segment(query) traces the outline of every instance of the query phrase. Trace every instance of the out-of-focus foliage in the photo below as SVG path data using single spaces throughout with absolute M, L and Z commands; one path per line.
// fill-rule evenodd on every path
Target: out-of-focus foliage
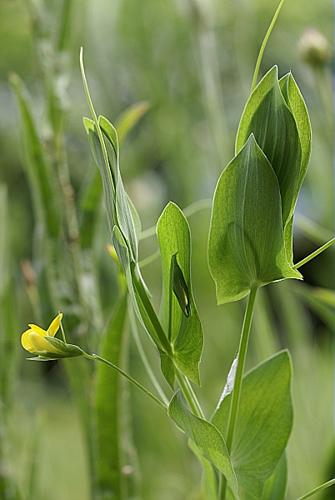
M 41 280 L 37 291 L 36 279 L 44 275 L 43 243 L 24 169 L 27 164 L 21 135 L 22 125 L 8 82 L 9 73 L 17 73 L 31 93 L 29 102 L 42 146 L 49 156 L 51 176 L 56 172 L 52 140 L 62 128 L 73 192 L 68 193 L 75 201 L 81 247 L 92 238 L 86 228 L 92 228 L 89 200 L 100 200 L 101 188 L 87 146 L 81 117 L 87 110 L 81 86 L 78 59 L 80 45 L 84 46 L 97 110 L 114 121 L 130 104 L 148 102 L 149 110 L 121 146 L 123 176 L 146 228 L 153 224 L 170 198 L 182 207 L 197 200 L 211 197 L 220 171 L 234 152 L 233 142 L 245 99 L 249 92 L 255 59 L 263 36 L 277 3 L 269 0 L 145 0 L 118 0 L 114 2 L 73 0 L 69 12 L 70 28 L 63 32 L 61 9 L 63 2 L 38 0 L 1 0 L 0 5 L 0 136 L 1 158 L 1 199 L 1 265 L 9 270 L 1 285 L 1 347 L 8 338 L 14 371 L 11 402 L 1 393 L 11 417 L 7 425 L 6 466 L 28 498 L 89 499 L 88 461 L 77 414 L 69 399 L 66 379 L 60 364 L 27 367 L 23 353 L 20 357 L 20 377 L 15 370 L 19 340 L 12 342 L 17 326 L 26 324 L 33 314 L 48 319 L 50 311 L 37 297 L 49 297 L 45 281 Z M 262 292 L 253 327 L 250 359 L 253 364 L 283 346 L 291 348 L 294 367 L 295 420 L 287 457 L 290 468 L 288 498 L 294 498 L 335 473 L 335 450 L 333 420 L 333 333 L 335 312 L 331 291 L 334 287 L 334 254 L 331 250 L 303 269 L 307 284 L 283 282 Z M 333 130 L 330 57 L 318 68 L 301 59 L 301 36 L 309 26 L 319 30 L 332 47 L 333 8 L 331 0 L 312 2 L 287 0 L 265 54 L 261 70 L 264 74 L 273 64 L 278 64 L 280 77 L 292 69 L 308 105 L 313 129 L 313 150 L 308 174 L 298 201 L 298 212 L 320 225 L 316 227 L 297 216 L 295 262 L 321 243 L 317 235 L 334 229 Z M 130 464 L 122 465 L 131 492 L 134 467 L 141 470 L 140 490 L 144 499 L 197 499 L 199 470 L 178 434 L 155 406 L 132 391 L 131 413 L 136 414 L 134 436 L 141 455 L 136 457 L 131 442 L 126 445 Z M 227 375 L 227 369 L 236 352 L 242 312 L 240 304 L 215 307 L 215 294 L 205 259 L 210 211 L 205 209 L 189 217 L 193 240 L 192 262 L 195 298 L 204 329 L 203 384 L 211 389 L 199 395 L 208 408 L 213 408 Z M 99 210 L 93 214 L 95 233 L 93 248 L 88 244 L 81 263 L 81 283 L 88 296 L 81 304 L 86 324 L 92 326 L 90 342 L 98 346 L 98 331 L 117 299 L 117 275 L 104 247 L 110 242 L 105 219 Z M 76 285 L 68 259 L 59 291 L 68 306 Z M 156 261 L 142 269 L 147 281 L 159 297 L 160 267 Z M 130 368 L 139 378 L 146 377 L 136 350 L 130 341 Z M 56 213 L 63 221 L 67 216 L 59 194 L 63 188 L 58 179 L 43 189 L 52 190 L 61 208 Z M 158 250 L 155 237 L 140 242 L 140 257 L 145 257 Z M 30 454 L 36 444 L 40 458 L 37 485 Z M 7 231 L 3 237 L 4 192 L 8 190 Z M 142 343 L 154 365 L 154 350 L 145 336 Z M 4 239 L 11 264 L 3 264 L 2 254 Z M 36 407 L 39 411 L 38 440 L 34 437 Z M 78 310 L 74 309 L 70 325 L 74 328 Z M 65 225 L 73 236 L 72 218 Z M 85 338 L 84 328 L 74 333 Z M 59 123 L 58 105 L 63 111 Z M 6 286 L 12 293 L 4 295 Z

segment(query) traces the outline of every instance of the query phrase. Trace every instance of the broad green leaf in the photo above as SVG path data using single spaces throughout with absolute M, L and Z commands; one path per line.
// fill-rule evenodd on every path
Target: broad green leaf
M 300 273 L 293 269 L 287 260 L 284 242 L 280 193 L 277 178 L 269 162 L 257 144 L 252 134 L 242 149 L 221 174 L 215 192 L 212 211 L 208 253 L 210 271 L 216 285 L 217 299 L 219 304 L 240 299 L 247 295 L 251 287 L 264 285 L 271 282 L 288 278 L 301 278 Z
M 295 120 L 284 98 L 278 82 L 278 69 L 275 65 L 263 78 L 249 98 L 242 115 L 236 139 L 236 154 L 243 147 L 252 132 L 257 142 L 271 164 L 278 179 L 282 201 L 283 227 L 292 216 L 296 202 L 302 167 L 302 154 L 300 140 Z
M 97 364 L 96 369 L 96 382 L 95 386 L 93 416 L 95 443 L 95 488 L 98 498 L 123 498 L 122 471 L 122 444 L 121 440 L 122 430 L 122 382 L 118 373 L 103 364 Z M 120 367 L 122 363 L 123 349 L 122 349 L 125 327 L 127 308 L 127 295 L 123 294 L 120 298 L 106 327 L 103 337 L 100 351 L 102 356 Z
M 243 382 L 239 410 L 231 453 L 231 459 L 238 481 L 241 500 L 259 500 L 262 496 L 264 481 L 271 476 L 284 452 L 291 432 L 293 417 L 291 394 L 291 364 L 289 355 L 287 351 L 282 351 L 259 365 L 245 376 Z M 215 413 L 212 421 L 222 434 L 226 435 L 230 410 L 231 394 L 223 400 Z
M 265 482 L 262 496 L 262 500 L 284 500 L 285 498 L 287 486 L 287 462 L 286 453 L 284 453 L 278 463 L 274 471 L 271 475 Z
M 53 172 L 45 154 L 28 100 L 26 97 L 22 81 L 14 74 L 10 81 L 17 100 L 21 116 L 26 154 L 26 161 L 25 166 L 32 193 L 33 201 L 37 217 L 43 224 L 46 232 L 50 238 L 57 238 L 61 230 L 60 209 L 57 203 L 56 186 L 56 181 L 54 177 Z
M 186 407 L 178 391 L 171 401 L 169 407 L 169 415 L 177 425 L 193 442 L 196 446 L 199 452 L 203 457 L 211 462 L 226 478 L 229 486 L 233 492 L 236 498 L 239 498 L 236 476 L 230 460 L 229 454 L 224 440 L 218 429 L 212 424 L 192 414 Z
M 192 292 L 191 271 L 191 242 L 190 229 L 186 218 L 178 206 L 170 202 L 166 207 L 159 219 L 157 226 L 157 233 L 160 249 L 162 264 L 163 283 L 162 302 L 162 323 L 168 334 L 169 341 L 173 347 L 174 360 L 179 369 L 189 378 L 199 384 L 199 372 L 198 367 L 202 353 L 203 341 L 202 327 L 198 314 Z

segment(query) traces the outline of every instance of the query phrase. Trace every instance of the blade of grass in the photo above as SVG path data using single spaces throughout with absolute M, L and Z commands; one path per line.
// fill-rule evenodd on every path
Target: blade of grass
M 96 382 L 94 395 L 93 422 L 95 433 L 95 475 L 94 488 L 98 497 L 107 495 L 122 500 L 124 496 L 124 488 L 122 478 L 122 442 L 123 436 L 121 430 L 123 410 L 122 405 L 122 386 L 118 372 L 111 372 L 105 364 L 98 364 L 96 368 Z M 127 297 L 124 293 L 120 298 L 112 314 L 111 319 L 108 323 L 102 338 L 101 352 L 103 357 L 110 359 L 114 363 L 118 364 L 122 363 L 127 306 Z

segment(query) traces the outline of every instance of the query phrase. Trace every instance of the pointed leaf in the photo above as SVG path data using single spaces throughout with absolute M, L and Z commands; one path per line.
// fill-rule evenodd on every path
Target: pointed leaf
M 291 394 L 291 364 L 289 355 L 287 351 L 282 351 L 259 365 L 245 376 L 243 381 L 239 411 L 236 424 L 236 428 L 231 453 L 231 460 L 238 479 L 239 489 L 242 500 L 257 500 L 261 499 L 264 482 L 274 471 L 286 447 L 291 432 L 293 417 Z M 225 437 L 228 424 L 231 396 L 230 395 L 224 399 L 211 420 Z
M 214 197 L 211 220 L 208 254 L 210 271 L 216 285 L 218 304 L 241 299 L 247 295 L 251 287 L 264 285 L 273 281 L 288 278 L 301 278 L 300 273 L 293 269 L 287 260 L 284 242 L 281 208 L 281 198 L 277 179 L 271 166 L 264 154 L 257 144 L 252 134 L 243 148 L 222 173 L 217 185 Z
M 238 488 L 235 473 L 233 469 L 224 439 L 216 427 L 212 424 L 192 414 L 186 407 L 178 391 L 171 401 L 169 407 L 169 415 L 181 430 L 185 432 L 188 437 L 192 440 L 198 449 L 198 451 L 203 457 L 211 462 L 226 478 L 229 486 L 233 492 L 236 498 L 238 498 Z
M 199 374 L 198 367 L 202 353 L 203 341 L 202 327 L 193 297 L 191 277 L 191 239 L 189 226 L 186 217 L 177 205 L 170 202 L 166 207 L 159 219 L 157 226 L 157 234 L 159 242 L 162 262 L 163 283 L 162 302 L 162 322 L 168 334 L 169 340 L 173 346 L 174 359 L 176 364 L 185 375 L 195 382 L 199 384 Z
M 278 80 L 278 69 L 275 65 L 264 77 L 251 95 L 244 109 L 239 126 L 236 142 L 236 152 L 240 151 L 252 132 L 257 142 L 271 164 L 278 179 L 282 201 L 283 225 L 284 227 L 293 214 L 297 196 L 298 187 L 301 175 L 301 166 L 302 156 L 300 140 L 295 120 L 282 94 Z

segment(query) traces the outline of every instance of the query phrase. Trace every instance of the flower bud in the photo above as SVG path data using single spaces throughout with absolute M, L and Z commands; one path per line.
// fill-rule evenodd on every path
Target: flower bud
M 332 52 L 331 47 L 328 41 L 324 35 L 317 30 L 313 28 L 309 28 L 304 32 L 299 41 L 298 45 L 298 49 L 301 57 L 303 61 L 309 65 L 314 68 L 319 68 L 324 66 L 330 63 L 332 56 Z

